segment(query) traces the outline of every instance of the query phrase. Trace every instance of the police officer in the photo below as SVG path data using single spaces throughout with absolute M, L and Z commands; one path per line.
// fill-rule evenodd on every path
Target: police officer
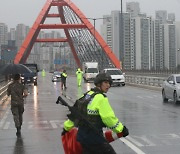
M 66 88 L 66 81 L 67 75 L 66 70 L 63 70 L 63 73 L 61 75 L 61 89 L 64 90 L 62 89 L 66 90 L 67 86 Z
M 103 133 L 102 128 L 105 127 L 111 128 L 113 132 L 118 133 L 122 133 L 124 138 L 125 137 L 129 134 L 128 130 L 118 119 L 115 115 L 113 110 L 111 107 L 107 97 L 104 93 L 107 93 L 112 83 L 112 80 L 110 76 L 104 73 L 101 73 L 96 76 L 94 83 L 96 87 L 90 90 L 86 95 L 92 95 L 93 93 L 97 93 L 92 99 L 88 105 L 87 104 L 87 109 L 88 121 L 95 127 L 97 131 L 87 126 L 82 124 L 78 126 L 77 140 L 81 143 L 83 150 L 83 154 L 114 154 L 116 153 L 112 147 L 102 136 Z M 68 120 L 64 122 L 64 129 L 62 133 L 62 135 L 73 128 L 74 126 L 74 122 L 68 119 Z M 97 133 L 98 131 L 99 135 Z
M 28 92 L 24 85 L 19 81 L 21 81 L 20 78 L 20 74 L 15 74 L 13 78 L 13 82 L 9 85 L 7 91 L 7 95 L 10 96 L 11 94 L 11 109 L 13 116 L 15 124 L 15 126 L 17 130 L 16 135 L 19 136 L 21 135 L 21 128 L 23 121 L 24 104 L 24 96 L 25 98 L 28 94 Z
M 81 86 L 82 76 L 83 73 L 79 67 L 76 72 L 77 80 L 77 84 L 79 88 Z
M 44 69 L 42 71 L 42 77 L 45 77 L 46 75 L 46 73 Z

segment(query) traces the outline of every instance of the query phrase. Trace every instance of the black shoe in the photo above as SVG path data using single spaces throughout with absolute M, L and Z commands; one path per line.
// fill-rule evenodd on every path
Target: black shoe
M 16 132 L 16 135 L 17 137 L 21 137 L 21 132 Z
M 17 129 L 16 136 L 19 137 L 21 136 L 21 127 L 18 127 Z

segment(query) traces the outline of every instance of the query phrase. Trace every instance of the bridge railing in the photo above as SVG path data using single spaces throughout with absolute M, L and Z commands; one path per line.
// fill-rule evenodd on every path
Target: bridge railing
M 167 77 L 159 77 L 145 76 L 129 75 L 125 75 L 125 78 L 127 83 L 138 84 L 152 86 L 161 87 L 163 82 L 166 78 Z
M 149 76 L 133 75 L 125 75 L 126 83 L 134 84 L 139 85 L 144 85 L 148 86 L 161 87 L 163 82 L 167 77 L 157 77 Z M 8 82 L 4 80 L 0 82 L 0 100 L 6 95 L 6 91 L 8 86 L 10 82 Z
M 7 89 L 9 84 L 11 83 L 7 80 L 6 79 L 4 76 L 0 76 L 0 104 L 1 102 L 1 101 L 6 94 Z

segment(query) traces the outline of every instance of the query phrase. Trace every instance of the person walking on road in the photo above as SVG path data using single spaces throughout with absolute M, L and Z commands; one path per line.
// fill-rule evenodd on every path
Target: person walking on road
M 130 134 L 129 133 L 128 129 L 121 123 L 115 115 L 113 110 L 111 106 L 105 93 L 107 93 L 112 83 L 112 81 L 111 76 L 108 75 L 104 73 L 101 73 L 96 76 L 94 83 L 96 87 L 91 89 L 91 90 L 84 94 L 84 99 L 86 100 L 90 98 L 90 102 L 86 105 L 82 105 L 82 100 L 78 105 L 77 103 L 78 108 L 85 112 L 86 122 L 80 120 L 78 125 L 77 140 L 81 144 L 82 148 L 83 154 L 116 154 L 116 153 L 113 148 L 107 141 L 103 136 L 103 127 L 107 127 L 109 128 L 114 132 L 123 134 L 123 138 Z M 63 135 L 64 135 L 74 127 L 75 127 L 75 121 L 69 119 L 64 122 L 64 128 L 62 134 Z M 92 126 L 94 127 L 90 127 L 90 125 L 87 125 L 87 120 Z
M 61 75 L 61 88 L 62 90 L 66 90 L 67 89 L 66 85 L 66 81 L 67 75 L 66 70 L 63 70 L 63 73 Z
M 25 98 L 28 94 L 28 90 L 25 87 L 20 81 L 21 81 L 20 76 L 20 74 L 15 74 L 13 78 L 13 82 L 9 85 L 7 91 L 7 95 L 10 96 L 11 94 L 11 109 L 13 116 L 15 124 L 15 126 L 17 130 L 16 135 L 19 136 L 21 135 L 21 128 L 23 121 L 24 104 L 24 96 Z
M 82 77 L 83 73 L 79 67 L 76 72 L 77 80 L 77 84 L 79 88 L 81 85 Z

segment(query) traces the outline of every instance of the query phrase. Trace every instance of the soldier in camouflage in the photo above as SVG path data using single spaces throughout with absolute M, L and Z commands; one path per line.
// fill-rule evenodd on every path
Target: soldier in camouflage
M 28 92 L 24 85 L 19 81 L 21 81 L 20 78 L 20 74 L 15 74 L 13 78 L 13 82 L 9 85 L 7 91 L 7 95 L 10 96 L 11 94 L 11 109 L 13 116 L 15 124 L 15 126 L 17 129 L 16 135 L 19 136 L 21 135 L 21 128 L 23 121 L 24 104 L 24 96 L 25 98 L 28 94 Z

